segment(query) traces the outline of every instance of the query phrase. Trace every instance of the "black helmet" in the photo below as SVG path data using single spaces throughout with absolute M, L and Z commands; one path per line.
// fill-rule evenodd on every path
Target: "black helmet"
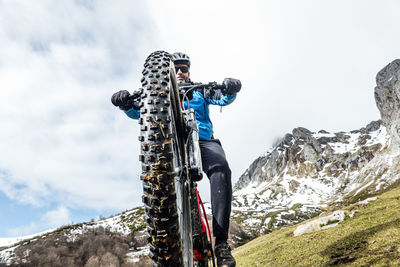
M 190 60 L 189 56 L 183 53 L 179 52 L 176 52 L 172 54 L 172 56 L 174 64 L 186 64 L 190 69 Z

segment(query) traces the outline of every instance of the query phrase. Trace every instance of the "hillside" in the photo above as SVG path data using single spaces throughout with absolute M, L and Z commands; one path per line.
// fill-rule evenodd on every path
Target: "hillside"
M 3 245 L 5 247 L 0 247 L 0 266 L 63 266 L 84 266 L 88 267 L 105 266 L 151 266 L 150 260 L 147 257 L 148 252 L 147 245 L 147 240 L 144 231 L 145 225 L 143 220 L 144 211 L 142 207 L 138 207 L 133 209 L 111 217 L 97 221 L 64 226 L 58 229 L 40 234 L 34 235 L 28 238 L 20 238 L 4 240 Z
M 319 231 L 294 237 L 293 233 L 298 226 L 297 225 L 274 231 L 270 234 L 258 238 L 233 251 L 233 255 L 237 258 L 238 266 L 400 266 L 400 188 L 397 182 L 397 187 L 378 196 L 376 200 L 371 201 L 366 204 L 358 203 L 342 208 L 347 214 L 344 220 L 336 226 Z

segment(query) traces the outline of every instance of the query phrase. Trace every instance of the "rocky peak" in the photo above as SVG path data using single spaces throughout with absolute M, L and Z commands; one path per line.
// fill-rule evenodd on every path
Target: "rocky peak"
M 397 59 L 392 62 L 379 71 L 376 77 L 375 97 L 376 103 L 381 115 L 383 123 L 387 129 L 387 131 L 391 138 L 391 144 L 390 149 L 395 150 L 398 154 L 400 151 L 399 147 L 400 145 L 400 59 Z
M 341 177 L 351 168 L 359 169 L 372 159 L 375 152 L 384 147 L 386 133 L 382 126 L 382 121 L 378 120 L 370 123 L 365 127 L 348 133 L 344 132 L 330 133 L 325 130 L 321 130 L 316 133 L 302 127 L 294 128 L 291 134 L 286 134 L 279 144 L 273 149 L 253 162 L 243 175 L 239 179 L 234 190 L 238 190 L 245 187 L 251 183 L 259 183 L 266 181 L 283 172 L 298 177 L 317 177 L 323 169 L 330 175 L 334 177 Z M 340 173 L 335 171 L 341 169 Z
M 297 139 L 303 139 L 305 140 L 311 136 L 312 132 L 307 129 L 302 127 L 299 127 L 292 130 L 292 135 Z

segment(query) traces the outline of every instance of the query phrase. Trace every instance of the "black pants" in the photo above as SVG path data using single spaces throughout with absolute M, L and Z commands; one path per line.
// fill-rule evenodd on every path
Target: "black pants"
M 200 145 L 203 169 L 203 170 L 207 175 L 210 181 L 211 193 L 211 200 L 213 219 L 213 234 L 216 239 L 216 244 L 227 241 L 229 228 L 229 220 L 231 211 L 232 193 L 231 172 L 223 149 L 219 140 L 217 139 L 213 139 L 209 140 L 200 140 Z

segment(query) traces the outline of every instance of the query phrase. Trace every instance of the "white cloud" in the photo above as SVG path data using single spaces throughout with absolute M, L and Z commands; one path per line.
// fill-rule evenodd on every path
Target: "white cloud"
M 0 151 L 7 152 L 0 155 L 0 184 L 6 185 L 0 189 L 9 197 L 20 202 L 44 207 L 48 201 L 57 202 L 67 199 L 66 206 L 121 210 L 141 201 L 136 194 L 141 191 L 137 172 L 139 168 L 136 122 L 130 120 L 110 104 L 110 96 L 118 88 L 129 86 L 131 90 L 139 84 L 140 70 L 126 76 L 133 68 L 137 69 L 142 62 L 135 64 L 138 51 L 152 39 L 150 30 L 141 28 L 141 23 L 151 27 L 151 23 L 145 17 L 146 12 L 140 5 L 125 1 L 119 5 L 99 0 L 93 8 L 82 6 L 73 1 L 58 3 L 51 1 L 41 1 L 33 4 L 21 1 L 6 1 L 0 3 L 0 16 L 5 23 L 1 24 L 0 35 L 4 41 L 0 45 L 0 75 L 2 82 L 0 104 Z
M 69 211 L 66 207 L 62 206 L 61 206 L 57 208 L 57 209 L 49 211 L 43 216 L 42 220 L 47 227 L 50 228 L 55 228 L 59 227 L 63 225 L 71 224 L 71 220 Z

